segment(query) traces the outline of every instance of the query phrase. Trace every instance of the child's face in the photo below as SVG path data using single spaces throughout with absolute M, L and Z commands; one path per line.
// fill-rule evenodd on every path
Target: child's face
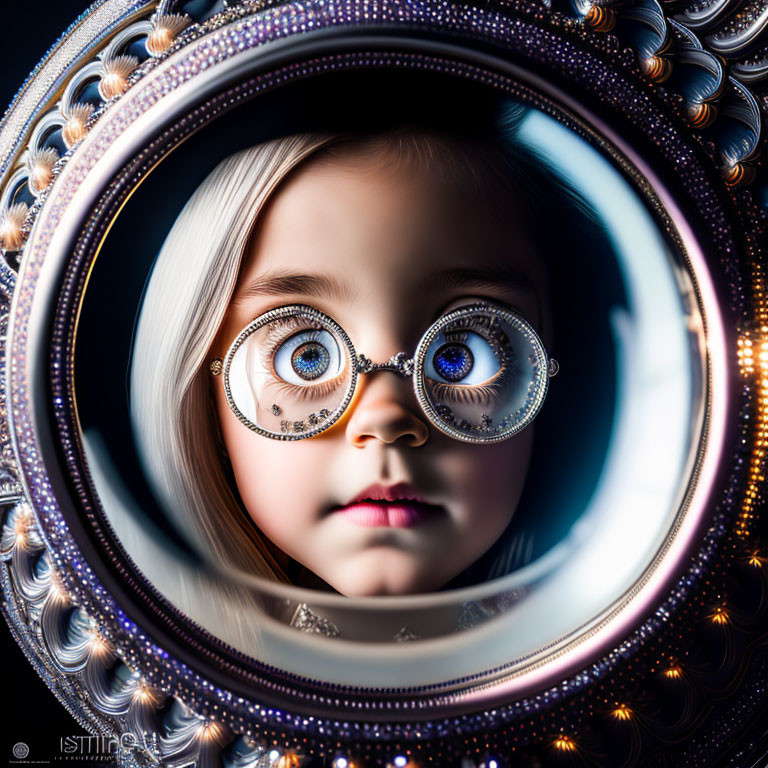
M 239 422 L 227 403 L 221 377 L 213 378 L 218 416 L 241 498 L 255 523 L 271 542 L 346 596 L 393 595 L 435 591 L 474 562 L 497 540 L 513 515 L 523 487 L 532 446 L 533 426 L 502 442 L 478 445 L 458 441 L 433 428 L 419 407 L 410 379 L 389 370 L 361 375 L 356 394 L 341 420 L 315 438 L 283 442 L 260 435 Z M 418 165 L 376 162 L 350 149 L 344 156 L 312 162 L 299 169 L 273 197 L 251 242 L 234 295 L 211 353 L 222 358 L 241 330 L 261 313 L 288 304 L 310 304 L 330 316 L 346 330 L 357 350 L 376 363 L 403 351 L 410 357 L 426 328 L 447 310 L 483 297 L 515 308 L 541 333 L 542 314 L 547 312 L 542 268 L 511 200 L 502 219 L 458 182 L 438 181 L 435 173 Z M 380 498 L 350 512 L 351 501 L 370 496 Z

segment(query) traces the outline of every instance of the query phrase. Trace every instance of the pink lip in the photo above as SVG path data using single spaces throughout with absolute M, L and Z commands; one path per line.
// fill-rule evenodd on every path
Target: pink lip
M 339 512 L 351 523 L 364 527 L 381 527 L 404 528 L 411 527 L 437 512 L 442 511 L 442 507 L 429 503 L 417 494 L 408 483 L 399 483 L 392 486 L 384 486 L 380 484 L 371 485 L 355 497 L 345 506 L 335 507 L 333 511 Z

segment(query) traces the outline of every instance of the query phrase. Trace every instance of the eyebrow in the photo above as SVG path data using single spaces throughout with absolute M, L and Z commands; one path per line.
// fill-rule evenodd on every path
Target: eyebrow
M 353 300 L 357 293 L 351 283 L 340 279 L 336 275 L 320 273 L 312 274 L 290 272 L 286 270 L 271 270 L 255 278 L 237 292 L 233 302 L 238 304 L 246 302 L 254 298 L 292 294 L 326 298 L 349 302 Z M 535 293 L 535 288 L 531 279 L 519 272 L 504 266 L 475 268 L 458 268 L 431 274 L 424 279 L 424 287 L 443 289 L 467 288 L 486 289 L 502 288 L 515 293 Z
M 468 288 L 487 289 L 502 288 L 517 293 L 536 293 L 535 286 L 531 278 L 516 270 L 501 265 L 492 267 L 460 268 L 448 270 L 433 274 L 425 281 L 425 285 L 444 289 L 459 288 Z
M 273 270 L 258 276 L 237 292 L 234 299 L 235 303 L 241 303 L 253 298 L 268 296 L 280 296 L 288 294 L 299 294 L 309 296 L 330 298 L 342 301 L 350 301 L 355 295 L 355 291 L 351 284 L 332 275 L 319 273 L 315 274 L 294 273 L 283 270 Z

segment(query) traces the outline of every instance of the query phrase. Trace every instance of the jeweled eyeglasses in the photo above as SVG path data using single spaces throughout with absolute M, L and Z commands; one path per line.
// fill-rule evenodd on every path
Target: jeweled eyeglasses
M 329 316 L 308 305 L 288 305 L 268 311 L 249 323 L 232 343 L 222 364 L 218 359 L 210 367 L 215 376 L 222 373 L 228 403 L 239 420 L 250 429 L 274 440 L 304 440 L 322 433 L 342 417 L 354 395 L 359 375 L 379 371 L 389 371 L 412 378 L 415 394 L 426 417 L 438 429 L 456 439 L 474 443 L 496 442 L 509 438 L 527 426 L 539 412 L 547 392 L 549 379 L 559 367 L 548 355 L 533 327 L 516 312 L 492 303 L 475 302 L 444 314 L 425 331 L 412 358 L 402 351 L 384 363 L 374 363 L 356 351 L 345 330 Z

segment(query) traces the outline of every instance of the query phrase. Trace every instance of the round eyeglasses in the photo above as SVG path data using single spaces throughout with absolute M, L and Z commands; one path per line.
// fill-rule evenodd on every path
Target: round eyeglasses
M 308 305 L 288 305 L 268 311 L 249 323 L 232 343 L 223 362 L 215 359 L 210 368 L 215 375 L 222 374 L 227 401 L 238 419 L 251 430 L 278 441 L 312 438 L 331 427 L 344 413 L 354 395 L 359 374 L 386 370 L 412 378 L 415 394 L 426 417 L 437 428 L 455 439 L 475 443 L 497 442 L 511 437 L 533 421 L 545 400 L 549 378 L 558 371 L 558 363 L 549 357 L 533 327 L 518 313 L 495 304 L 480 302 L 462 306 L 441 316 L 424 333 L 411 359 L 402 351 L 385 363 L 374 363 L 356 351 L 345 330 L 329 316 Z

